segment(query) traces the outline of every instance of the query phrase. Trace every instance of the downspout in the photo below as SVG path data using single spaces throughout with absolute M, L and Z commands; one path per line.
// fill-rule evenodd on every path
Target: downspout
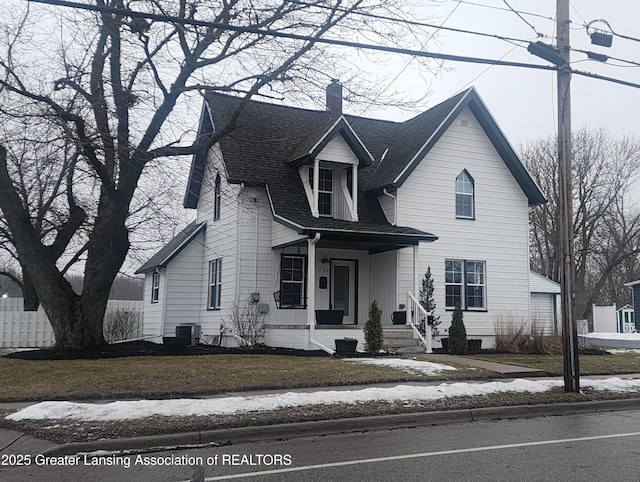
M 240 300 L 240 276 L 241 270 L 240 261 L 240 257 L 242 234 L 242 222 L 241 195 L 244 190 L 245 186 L 244 182 L 240 184 L 240 188 L 237 195 L 237 217 L 236 250 L 236 279 L 235 294 L 234 299 Z
M 321 234 L 316 232 L 314 238 L 308 240 L 308 291 L 307 316 L 309 328 L 309 343 L 315 346 L 330 354 L 334 354 L 334 350 L 317 341 L 315 338 L 315 279 L 316 275 L 315 271 L 316 245 L 320 239 Z
M 384 188 L 382 193 L 387 196 L 393 199 L 394 210 L 392 226 L 397 226 L 398 206 L 397 197 L 389 193 L 387 189 L 385 188 Z

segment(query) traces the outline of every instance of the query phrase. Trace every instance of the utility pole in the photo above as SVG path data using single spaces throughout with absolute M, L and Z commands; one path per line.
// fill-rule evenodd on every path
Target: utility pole
M 572 181 L 571 120 L 570 85 L 571 78 L 570 61 L 570 35 L 569 0 L 557 0 L 557 47 L 565 65 L 558 70 L 557 77 L 558 121 L 558 152 L 559 156 L 558 181 L 561 244 L 560 249 L 561 271 L 560 275 L 561 287 L 563 359 L 564 373 L 564 387 L 566 392 L 580 392 L 578 347 L 574 300 L 575 278 L 573 236 Z

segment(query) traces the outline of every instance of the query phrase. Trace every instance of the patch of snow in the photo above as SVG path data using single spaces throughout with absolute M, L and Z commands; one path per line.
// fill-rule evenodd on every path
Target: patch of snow
M 640 341 L 640 333 L 618 333 L 596 332 L 581 335 L 588 339 L 600 339 L 619 340 Z
M 456 368 L 442 364 L 412 359 L 388 358 L 357 358 L 355 359 L 347 359 L 350 361 L 374 365 L 387 366 L 400 369 L 410 373 L 418 373 L 426 375 L 437 375 L 444 371 L 451 370 L 456 370 Z
M 313 392 L 290 392 L 277 394 L 199 399 L 120 401 L 105 403 L 80 403 L 64 401 L 48 401 L 35 404 L 7 416 L 11 420 L 67 420 L 90 421 L 111 421 L 136 419 L 154 416 L 195 416 L 224 415 L 255 411 L 266 411 L 295 406 L 340 404 L 354 404 L 372 401 L 399 402 L 410 404 L 415 402 L 463 396 L 480 396 L 495 393 L 517 392 L 540 393 L 563 385 L 563 380 L 531 380 L 517 379 L 509 382 L 459 383 L 445 383 L 434 386 L 401 385 L 393 387 L 375 387 L 353 390 L 328 390 Z M 616 377 L 596 380 L 582 379 L 582 386 L 598 390 L 624 392 L 640 390 L 640 379 L 622 379 Z

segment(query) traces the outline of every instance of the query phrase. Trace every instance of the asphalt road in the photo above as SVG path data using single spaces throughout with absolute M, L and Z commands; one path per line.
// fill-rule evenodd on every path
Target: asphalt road
M 194 472 L 194 468 L 178 464 L 199 461 L 203 463 L 200 474 L 204 480 L 285 481 L 425 481 L 436 480 L 461 481 L 640 481 L 640 411 L 622 411 L 599 414 L 586 414 L 518 420 L 477 422 L 420 428 L 362 432 L 335 436 L 311 437 L 266 443 L 254 443 L 143 454 L 130 456 L 110 455 L 101 459 L 78 459 L 78 466 L 65 459 L 47 461 L 48 465 L 38 465 L 32 458 L 30 466 L 10 467 L 0 464 L 0 481 L 32 481 L 174 481 L 189 480 Z M 66 465 L 56 466 L 52 462 L 60 462 Z

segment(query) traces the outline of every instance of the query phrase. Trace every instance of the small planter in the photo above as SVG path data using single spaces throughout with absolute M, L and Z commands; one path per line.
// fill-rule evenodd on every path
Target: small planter
M 443 350 L 448 353 L 449 351 L 449 339 L 448 337 L 444 337 L 439 341 L 441 341 Z
M 482 339 L 469 339 L 467 342 L 467 352 L 470 353 L 478 353 L 481 351 Z
M 406 311 L 394 311 L 391 317 L 393 326 L 394 325 L 405 325 L 406 323 Z
M 343 356 L 347 357 L 355 355 L 357 345 L 358 341 L 357 339 L 344 338 L 342 339 L 335 339 L 336 355 Z
M 316 323 L 319 325 L 341 325 L 343 321 L 344 314 L 344 310 L 315 310 L 316 318 Z

